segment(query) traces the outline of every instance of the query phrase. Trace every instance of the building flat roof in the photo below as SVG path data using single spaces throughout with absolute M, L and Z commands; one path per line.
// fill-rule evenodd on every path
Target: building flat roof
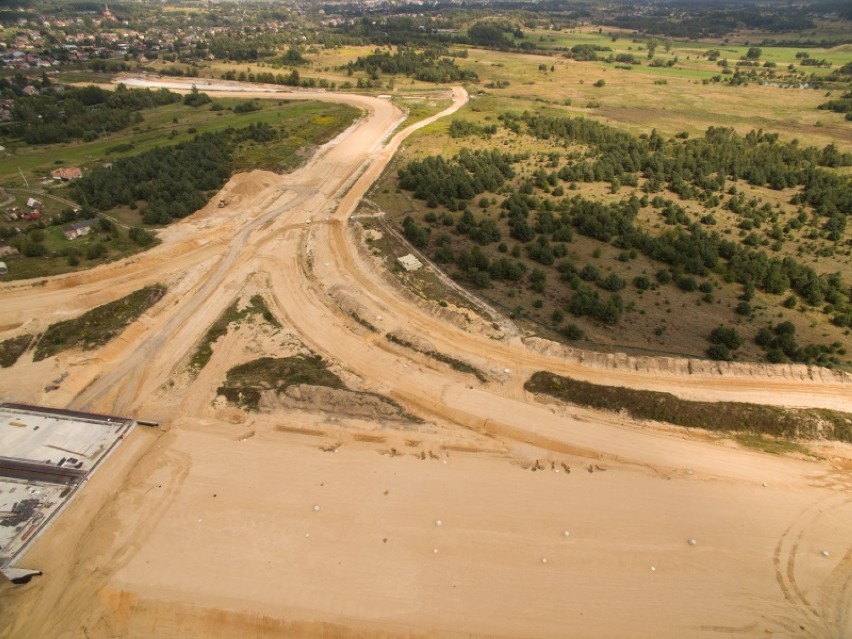
M 127 418 L 44 407 L 8 403 L 0 405 L 0 569 L 13 565 L 39 533 L 54 519 L 87 477 L 135 425 L 135 421 Z
M 399 263 L 408 271 L 415 271 L 422 268 L 423 264 L 417 257 L 412 254 L 407 254 L 407 255 L 397 258 Z

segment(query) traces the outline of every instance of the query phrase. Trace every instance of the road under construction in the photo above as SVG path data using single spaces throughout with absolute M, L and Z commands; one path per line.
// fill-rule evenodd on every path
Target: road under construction
M 0 597 L 0 637 L 233 636 L 409 637 L 414 636 L 600 637 L 847 636 L 852 632 L 852 492 L 852 454 L 848 446 L 824 442 L 814 455 L 774 456 L 739 448 L 728 439 L 543 401 L 525 391 L 523 383 L 534 371 L 545 370 L 596 383 L 665 391 L 684 398 L 849 410 L 852 385 L 846 375 L 806 367 L 733 364 L 581 353 L 523 335 L 506 320 L 449 313 L 400 289 L 364 248 L 351 214 L 402 143 L 415 129 L 463 108 L 469 96 L 458 87 L 446 93 L 452 105 L 436 116 L 396 133 L 404 115 L 391 101 L 352 94 L 288 93 L 287 98 L 346 102 L 366 115 L 288 176 L 259 172 L 235 176 L 206 208 L 160 232 L 161 245 L 130 259 L 42 281 L 0 284 L 0 325 L 8 336 L 36 331 L 148 285 L 165 283 L 167 295 L 112 343 L 94 352 L 68 352 L 42 362 L 24 361 L 0 372 L 3 399 L 123 415 L 148 415 L 164 424 L 160 429 L 134 429 L 62 516 L 62 535 L 48 528 L 25 556 L 46 575 Z M 346 412 L 353 396 L 325 394 L 311 405 L 306 391 L 255 414 L 230 405 L 216 392 L 229 369 L 257 357 L 308 352 L 321 355 L 351 389 L 391 399 L 416 418 L 401 425 Z M 210 326 L 231 304 L 261 294 L 281 329 L 241 326 L 216 343 L 210 363 L 197 374 L 187 374 L 187 360 Z M 484 381 L 470 376 L 383 337 L 407 334 L 484 371 Z M 281 97 L 275 89 L 210 84 L 204 90 L 227 95 Z M 46 395 L 41 380 L 64 376 L 61 386 Z M 190 85 L 170 80 L 162 85 L 188 90 Z M 352 307 L 374 330 L 353 319 Z

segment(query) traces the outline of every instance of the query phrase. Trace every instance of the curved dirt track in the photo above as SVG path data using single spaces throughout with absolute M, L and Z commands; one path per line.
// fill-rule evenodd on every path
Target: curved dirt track
M 841 636 L 851 631 L 852 527 L 849 450 L 837 445 L 833 463 L 762 455 L 609 416 L 541 404 L 523 390 L 523 383 L 535 370 L 548 370 L 596 382 L 662 390 L 688 398 L 850 409 L 852 387 L 847 378 L 800 368 L 734 367 L 721 371 L 708 366 L 686 375 L 684 361 L 547 355 L 557 347 L 532 348 L 510 333 L 497 340 L 479 331 L 461 328 L 400 293 L 361 248 L 347 219 L 408 134 L 434 117 L 388 138 L 404 116 L 390 101 L 348 94 L 295 93 L 286 98 L 343 101 L 364 109 L 366 116 L 288 176 L 255 173 L 235 177 L 223 192 L 227 207 L 210 206 L 162 232 L 163 245 L 129 260 L 36 284 L 24 282 L 1 285 L 0 325 L 9 336 L 34 331 L 155 282 L 169 284 L 166 298 L 111 344 L 90 354 L 66 354 L 42 363 L 23 362 L 0 373 L 3 398 L 161 419 L 172 427 L 165 435 L 136 431 L 107 470 L 99 473 L 60 522 L 27 556 L 49 574 L 41 581 L 2 597 L 0 636 L 227 636 L 248 631 L 260 636 L 671 636 Z M 215 389 L 229 367 L 245 360 L 245 351 L 226 339 L 197 380 L 176 384 L 195 345 L 226 307 L 247 292 L 261 292 L 287 332 L 334 364 L 357 389 L 389 395 L 427 423 L 399 428 L 289 411 L 250 416 L 214 407 Z M 472 363 L 489 377 L 487 384 L 390 343 L 382 335 L 390 330 L 418 336 L 442 352 Z M 358 312 L 382 331 L 369 333 L 340 308 L 341 296 L 357 301 Z M 326 500 L 333 514 L 319 525 L 312 500 Z M 457 87 L 444 117 L 466 104 L 467 94 Z M 44 393 L 45 379 L 68 372 L 58 391 Z M 448 518 L 450 529 L 434 535 L 436 513 Z M 322 443 L 347 442 L 339 455 L 327 455 Z M 571 550 L 559 532 L 572 520 Z M 703 534 L 698 548 L 685 548 L 685 539 Z M 280 95 L 246 88 L 233 95 Z M 400 456 L 390 442 L 411 450 Z M 236 87 L 207 85 L 206 92 Z

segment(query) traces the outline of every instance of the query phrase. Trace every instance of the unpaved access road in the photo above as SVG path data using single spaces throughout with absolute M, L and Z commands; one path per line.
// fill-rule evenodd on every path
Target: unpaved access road
M 535 370 L 547 370 L 601 383 L 668 391 L 687 398 L 850 409 L 852 386 L 846 376 L 799 367 L 727 366 L 663 359 L 584 354 L 456 317 L 402 292 L 363 248 L 349 217 L 407 135 L 433 118 L 391 136 L 404 114 L 388 100 L 348 94 L 288 93 L 224 83 L 204 85 L 202 90 L 234 95 L 348 102 L 366 113 L 354 126 L 317 151 L 305 166 L 284 177 L 262 172 L 239 175 L 204 210 L 161 231 L 162 245 L 128 260 L 40 282 L 18 282 L 0 285 L 0 338 L 32 332 L 158 281 L 170 287 L 163 300 L 105 348 L 0 370 L 1 398 L 162 419 L 162 430 L 136 430 L 24 559 L 46 574 L 26 587 L 0 592 L 0 637 L 296 636 L 717 637 L 722 636 L 842 637 L 852 635 L 852 452 L 843 445 L 823 445 L 820 458 L 778 457 L 747 451 L 713 438 L 538 401 L 522 388 Z M 346 416 L 345 405 L 247 414 L 217 400 L 216 389 L 234 364 L 297 347 L 325 357 L 352 388 L 388 396 L 425 421 L 402 425 Z M 210 325 L 234 300 L 261 293 L 283 327 L 278 333 L 245 324 L 217 343 L 212 360 L 197 376 L 186 374 L 187 359 Z M 387 332 L 413 336 L 442 353 L 469 362 L 487 374 L 485 383 L 384 339 Z M 468 94 L 455 87 L 451 106 L 435 119 L 463 107 Z M 380 332 L 369 332 L 344 309 L 353 307 Z M 53 378 L 62 379 L 57 391 L 43 390 Z M 160 85 L 186 89 L 188 84 L 171 81 Z

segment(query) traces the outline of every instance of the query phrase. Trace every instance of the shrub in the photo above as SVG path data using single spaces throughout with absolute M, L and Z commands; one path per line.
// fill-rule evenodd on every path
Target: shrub
M 570 323 L 564 327 L 560 329 L 559 333 L 567 339 L 574 341 L 582 339 L 584 334 L 582 330 L 575 323 Z
M 736 313 L 743 316 L 747 316 L 751 315 L 752 311 L 752 306 L 748 303 L 743 301 L 738 304 L 735 309 Z
M 711 359 L 721 361 L 731 361 L 733 358 L 728 348 L 723 344 L 713 344 L 706 350 L 707 356 Z
M 651 284 L 649 278 L 643 275 L 644 276 L 638 276 L 633 279 L 633 283 L 634 287 L 640 290 L 648 290 Z
M 605 289 L 614 292 L 622 290 L 625 286 L 625 280 L 621 276 L 616 273 L 611 273 L 599 284 Z
M 717 345 L 722 345 L 731 350 L 735 350 L 741 346 L 743 342 L 742 338 L 734 328 L 722 326 L 719 326 L 712 331 L 709 339 L 712 344 Z

